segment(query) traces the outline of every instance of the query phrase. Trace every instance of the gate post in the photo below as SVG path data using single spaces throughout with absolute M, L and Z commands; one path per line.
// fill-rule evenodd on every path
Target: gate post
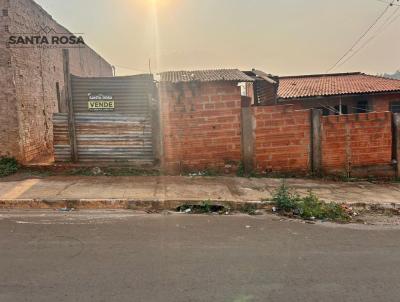
M 322 111 L 318 109 L 312 109 L 311 112 L 311 160 L 312 166 L 311 164 L 313 174 L 317 175 L 321 175 L 322 156 L 321 145 L 321 121 Z
M 68 127 L 70 143 L 71 151 L 71 159 L 74 163 L 78 161 L 77 142 L 76 138 L 75 119 L 73 106 L 72 95 L 71 76 L 70 72 L 69 55 L 69 49 L 63 49 L 63 59 L 64 77 L 65 97 L 67 105 L 68 111 Z

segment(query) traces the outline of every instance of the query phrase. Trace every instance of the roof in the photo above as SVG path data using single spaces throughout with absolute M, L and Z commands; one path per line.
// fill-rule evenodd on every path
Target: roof
M 191 82 L 195 81 L 202 82 L 230 81 L 241 82 L 251 82 L 255 81 L 244 73 L 237 69 L 218 69 L 216 70 L 208 70 L 186 71 L 172 71 L 164 72 L 160 73 L 160 81 L 163 82 L 179 83 L 180 82 Z
M 243 71 L 244 73 L 254 79 L 254 80 L 261 79 L 273 85 L 277 85 L 278 84 L 277 79 L 277 77 L 259 70 L 253 69 L 250 71 Z
M 378 76 L 374 76 L 361 73 L 342 73 L 338 74 L 310 75 L 299 76 L 279 77 L 279 84 L 278 95 L 280 99 L 305 98 L 323 96 L 329 96 L 373 93 L 392 92 L 400 92 L 400 80 L 391 79 Z

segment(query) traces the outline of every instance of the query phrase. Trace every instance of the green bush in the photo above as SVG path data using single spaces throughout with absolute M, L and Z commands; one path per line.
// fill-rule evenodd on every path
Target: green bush
M 287 213 L 291 213 L 299 216 L 305 219 L 327 219 L 345 221 L 349 220 L 350 216 L 346 212 L 341 205 L 333 203 L 326 203 L 322 201 L 311 191 L 309 193 L 306 197 L 301 197 L 290 189 L 286 184 L 282 184 L 273 195 L 273 200 L 278 209 Z
M 0 177 L 4 177 L 15 173 L 18 171 L 19 165 L 16 159 L 7 157 L 0 157 Z

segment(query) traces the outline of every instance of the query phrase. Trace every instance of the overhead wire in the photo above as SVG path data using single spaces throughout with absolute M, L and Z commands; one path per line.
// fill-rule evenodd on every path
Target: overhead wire
M 368 34 L 376 25 L 387 12 L 388 11 L 390 7 L 392 7 L 395 0 L 392 0 L 378 16 L 370 26 L 362 34 L 352 45 L 335 63 L 335 64 L 330 67 L 327 71 L 327 73 L 331 71 L 337 67 L 339 63 L 341 63 L 353 50 Z
M 376 1 L 381 2 L 387 4 L 391 4 L 391 6 L 400 6 L 400 4 L 398 4 L 392 3 L 392 4 L 389 2 L 382 0 L 378 0 Z
M 363 49 L 378 36 L 392 24 L 400 17 L 400 6 L 393 11 L 393 12 L 379 28 L 378 28 L 376 33 L 362 44 L 359 48 L 352 53 L 352 54 L 339 64 L 338 63 L 337 67 L 341 67 L 351 59 Z M 395 14 L 398 13 L 397 15 Z

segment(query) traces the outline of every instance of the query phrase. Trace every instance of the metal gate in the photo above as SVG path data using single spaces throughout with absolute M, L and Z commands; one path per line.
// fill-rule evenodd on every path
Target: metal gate
M 140 75 L 136 76 L 100 78 L 86 78 L 71 76 L 71 94 L 73 113 L 73 122 L 67 113 L 54 114 L 54 135 L 55 157 L 56 161 L 70 161 L 75 148 L 78 161 L 83 162 L 132 162 L 149 163 L 154 161 L 152 121 L 152 112 L 151 107 L 153 98 L 155 94 L 155 85 L 152 75 Z

